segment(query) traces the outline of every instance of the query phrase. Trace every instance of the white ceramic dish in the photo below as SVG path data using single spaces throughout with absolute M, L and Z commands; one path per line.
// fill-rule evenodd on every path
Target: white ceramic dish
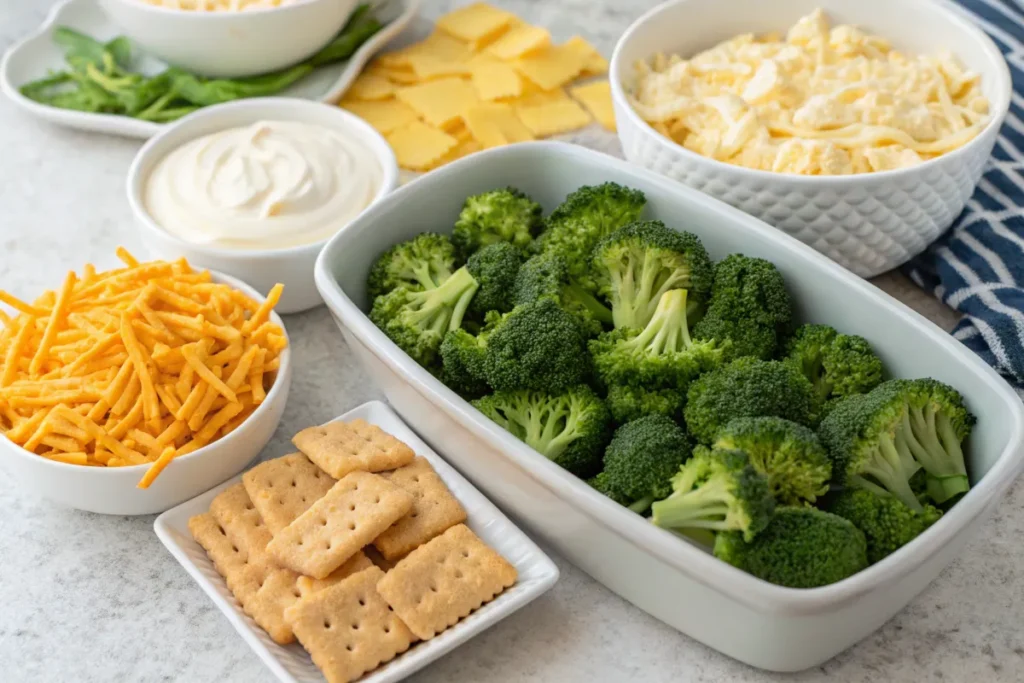
M 483 540 L 517 568 L 518 582 L 495 599 L 435 638 L 419 643 L 387 664 L 359 679 L 361 683 L 388 683 L 400 680 L 425 666 L 529 603 L 552 587 L 558 580 L 559 572 L 553 562 L 482 494 L 432 450 L 386 405 L 380 402 L 369 402 L 337 418 L 341 420 L 363 419 L 378 426 L 410 445 L 417 454 L 427 458 L 445 483 L 466 509 L 468 526 Z M 242 611 L 204 551 L 193 539 L 187 527 L 188 519 L 207 510 L 212 499 L 222 490 L 240 480 L 236 478 L 161 515 L 154 524 L 157 536 L 225 615 L 245 641 L 283 683 L 315 683 L 324 680 L 300 644 L 281 646 L 275 643 Z
M 104 12 L 96 0 L 66 0 L 54 6 L 44 23 L 33 33 L 9 48 L 0 61 L 0 90 L 25 112 L 38 118 L 60 125 L 78 129 L 144 139 L 157 134 L 171 125 L 151 122 L 122 116 L 81 112 L 46 106 L 24 97 L 18 90 L 22 85 L 45 76 L 48 70 L 62 70 L 66 65 L 63 54 L 52 40 L 53 30 L 59 26 L 67 26 L 101 40 L 108 40 L 123 33 Z M 322 67 L 282 92 L 281 96 L 333 103 L 339 100 L 371 58 L 404 30 L 417 14 L 420 0 L 390 0 L 381 6 L 378 14 L 387 24 L 369 40 L 347 61 Z M 167 65 L 154 57 L 143 54 L 139 62 L 140 71 L 151 74 L 159 73 Z
M 162 512 L 237 474 L 255 458 L 271 438 L 279 423 L 288 397 L 292 375 L 290 346 L 281 353 L 279 369 L 263 403 L 239 427 L 223 438 L 172 461 L 147 490 L 136 487 L 148 468 L 149 464 L 120 467 L 89 467 L 52 461 L 29 452 L 0 436 L 0 465 L 21 488 L 64 506 L 102 514 L 125 515 L 141 515 Z M 227 283 L 260 303 L 264 297 L 242 281 L 211 271 L 214 281 Z M 272 311 L 271 320 L 285 329 L 280 316 Z
M 727 205 L 666 178 L 604 155 L 561 143 L 526 143 L 476 154 L 412 182 L 369 211 L 328 243 L 317 262 L 316 281 L 344 336 L 393 405 L 409 424 L 495 501 L 582 569 L 643 610 L 719 651 L 760 668 L 795 672 L 821 663 L 872 632 L 904 606 L 952 560 L 1024 466 L 1024 406 L 1007 384 L 986 364 L 934 324 L 806 246 Z M 800 317 L 866 336 L 894 376 L 932 376 L 956 386 L 980 418 L 966 449 L 975 486 L 946 516 L 914 541 L 881 562 L 840 583 L 805 591 L 768 584 L 728 565 L 605 498 L 498 427 L 404 354 L 367 319 L 366 274 L 377 254 L 423 230 L 449 230 L 467 195 L 511 184 L 537 199 L 549 211 L 578 186 L 612 181 L 645 191 L 648 201 L 647 216 L 699 234 L 714 259 L 738 251 L 772 260 L 785 276 Z
M 382 184 L 373 202 L 379 201 L 396 187 L 398 182 L 398 166 L 391 148 L 380 134 L 363 120 L 336 106 L 296 99 L 274 97 L 242 100 L 200 110 L 180 120 L 147 142 L 137 154 L 129 170 L 127 184 L 128 200 L 148 250 L 156 258 L 172 259 L 184 256 L 193 264 L 214 269 L 245 280 L 264 295 L 278 282 L 286 285 L 277 309 L 282 314 L 294 313 L 320 305 L 322 301 L 313 280 L 313 265 L 326 240 L 288 248 L 260 250 L 232 249 L 189 243 L 169 233 L 159 226 L 146 209 L 143 198 L 146 181 L 154 166 L 170 152 L 191 140 L 214 132 L 267 120 L 299 121 L 343 131 L 364 142 L 370 149 L 382 169 Z
M 646 13 L 627 30 L 618 43 L 611 62 L 610 77 L 618 131 L 627 160 L 687 184 L 723 200 L 805 242 L 861 276 L 870 277 L 902 264 L 922 251 L 952 224 L 973 192 L 990 155 L 1008 108 L 1012 91 L 1009 73 L 1000 51 L 962 9 L 944 0 L 777 0 L 768 3 L 760 0 L 672 0 Z M 982 75 L 982 87 L 991 104 L 991 122 L 967 145 L 916 167 L 880 173 L 824 177 L 778 174 L 734 166 L 698 155 L 664 137 L 642 120 L 627 101 L 623 84 L 632 83 L 635 63 L 659 52 L 689 56 L 740 33 L 784 30 L 819 6 L 825 9 L 833 24 L 851 23 L 889 39 L 897 49 L 920 54 L 950 49 L 970 69 Z
M 242 11 L 200 12 L 161 7 L 138 0 L 99 0 L 105 12 L 134 43 L 171 64 L 205 76 L 221 78 L 235 78 L 261 74 L 286 68 L 311 56 L 337 35 L 360 0 L 295 0 L 280 6 Z

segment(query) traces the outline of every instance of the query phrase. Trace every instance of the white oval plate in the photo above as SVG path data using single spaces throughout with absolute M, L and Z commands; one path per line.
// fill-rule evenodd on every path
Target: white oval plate
M 18 90 L 22 85 L 45 76 L 49 70 L 62 70 L 67 66 L 62 52 L 53 42 L 52 33 L 57 26 L 66 26 L 105 42 L 121 34 L 118 28 L 106 15 L 96 0 L 66 0 L 54 6 L 44 22 L 36 31 L 11 47 L 0 62 L 0 89 L 18 106 L 30 114 L 57 124 L 78 129 L 144 139 L 155 135 L 168 125 L 116 115 L 81 112 L 43 105 L 23 96 Z M 332 103 L 338 101 L 373 55 L 401 33 L 417 14 L 420 0 L 386 0 L 377 11 L 387 23 L 347 61 L 322 67 L 282 92 L 279 96 L 294 97 Z M 145 73 L 157 73 L 167 66 L 161 60 L 145 55 L 137 57 L 139 69 Z

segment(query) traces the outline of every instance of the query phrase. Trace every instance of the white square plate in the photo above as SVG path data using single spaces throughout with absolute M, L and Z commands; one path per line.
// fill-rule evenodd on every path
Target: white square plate
M 350 420 L 360 418 L 378 426 L 404 442 L 428 460 L 468 513 L 467 524 L 480 538 L 514 565 L 518 573 L 517 583 L 492 601 L 431 640 L 415 644 L 409 650 L 360 679 L 361 683 L 386 683 L 403 679 L 524 606 L 551 588 L 560 576 L 557 567 L 535 544 L 470 483 L 433 451 L 384 403 L 375 401 L 362 405 L 335 419 Z M 207 511 L 211 501 L 219 492 L 241 480 L 239 476 L 160 515 L 153 524 L 158 537 L 225 615 L 241 636 L 283 683 L 318 683 L 324 680 L 304 649 L 297 642 L 287 646 L 277 645 L 240 607 L 202 548 L 194 541 L 186 525 L 190 517 Z

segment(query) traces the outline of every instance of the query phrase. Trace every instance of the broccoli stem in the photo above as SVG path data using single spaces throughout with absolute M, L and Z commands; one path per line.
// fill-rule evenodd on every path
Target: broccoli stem
M 905 420 L 916 443 L 914 455 L 928 474 L 928 493 L 938 503 L 943 503 L 957 495 L 967 491 L 970 486 L 965 467 L 963 455 L 959 440 L 947 415 L 936 407 L 930 405 L 923 409 L 911 407 Z
M 879 444 L 874 455 L 862 470 L 863 474 L 872 477 L 875 482 L 916 512 L 922 512 L 923 508 L 910 486 L 909 481 L 914 472 L 906 470 L 905 463 L 909 455 L 903 440 L 884 433 L 879 440 Z M 861 482 L 871 482 L 861 476 L 853 476 L 850 481 L 855 485 L 870 489 Z
M 418 326 L 442 336 L 449 331 L 460 328 L 465 312 L 479 285 L 467 269 L 461 268 L 438 287 L 425 292 L 417 293 L 420 305 L 411 317 L 412 322 Z
M 710 479 L 696 488 L 685 493 L 677 493 L 652 505 L 653 521 L 657 526 L 674 529 L 689 528 L 716 530 L 725 530 L 729 528 L 727 520 L 730 501 L 733 495 L 725 481 L 718 479 Z
M 687 291 L 679 289 L 666 292 L 659 300 L 658 307 L 651 320 L 641 333 L 625 344 L 631 347 L 641 347 L 647 354 L 657 356 L 680 352 L 690 347 L 692 342 L 689 334 L 687 322 Z
M 576 283 L 571 283 L 566 286 L 566 293 L 574 299 L 597 320 L 604 324 L 613 324 L 613 318 L 611 310 L 599 300 L 590 292 Z
M 626 507 L 629 509 L 638 514 L 643 514 L 651 507 L 654 500 L 654 496 L 646 496 L 646 497 L 639 499 Z

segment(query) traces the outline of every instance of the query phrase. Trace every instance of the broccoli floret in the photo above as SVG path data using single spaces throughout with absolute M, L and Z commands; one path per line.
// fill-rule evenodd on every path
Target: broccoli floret
M 597 335 L 602 331 L 603 325 L 612 323 L 611 310 L 585 287 L 574 281 L 570 275 L 566 260 L 559 254 L 550 253 L 537 255 L 527 260 L 519 271 L 512 296 L 515 305 L 531 303 L 541 298 L 551 298 L 558 302 L 560 306 L 578 318 L 589 336 Z
M 731 420 L 718 432 L 714 444 L 715 449 L 738 449 L 747 453 L 754 468 L 767 475 L 771 491 L 777 501 L 785 505 L 799 505 L 814 502 L 828 491 L 831 474 L 831 462 L 817 435 L 809 428 L 778 417 L 754 417 Z
M 649 415 L 623 425 L 616 430 L 605 452 L 601 483 L 612 498 L 622 502 L 638 513 L 646 512 L 653 501 L 666 497 L 671 491 L 671 479 L 692 453 L 693 445 L 684 430 L 669 418 L 659 415 Z
M 716 537 L 714 551 L 716 557 L 757 577 L 775 584 L 795 588 L 811 588 L 830 584 L 851 576 L 867 566 L 866 541 L 863 533 L 846 519 L 811 507 L 777 507 L 771 523 L 749 543 L 740 532 L 721 532 Z
M 448 332 L 459 328 L 466 310 L 479 285 L 464 266 L 434 289 L 415 291 L 402 287 L 393 290 L 375 300 L 370 313 L 371 320 L 401 348 L 420 364 L 435 371 L 438 352 L 444 337 Z
M 687 320 L 687 290 L 669 290 L 661 296 L 655 314 L 643 330 L 618 329 L 602 335 L 589 343 L 597 374 L 609 388 L 614 417 L 621 422 L 644 414 L 657 413 L 677 418 L 684 402 L 685 392 L 691 381 L 701 373 L 720 365 L 722 353 L 714 342 L 696 342 L 690 339 Z
M 474 296 L 468 311 L 470 315 L 481 318 L 490 311 L 497 311 L 503 313 L 510 311 L 514 306 L 513 291 L 518 273 L 522 264 L 522 255 L 520 250 L 506 242 L 497 242 L 482 248 L 468 259 L 466 266 L 479 284 L 479 289 Z
M 541 253 L 559 255 L 564 258 L 572 278 L 585 287 L 592 288 L 591 267 L 591 252 L 598 242 L 613 231 L 638 219 L 647 200 L 642 192 L 609 182 L 596 186 L 584 186 L 567 196 L 564 202 L 555 209 L 546 221 L 546 230 L 537 241 Z
M 655 389 L 625 384 L 617 384 L 609 387 L 607 391 L 606 402 L 615 421 L 621 424 L 632 421 L 647 415 L 662 415 L 670 418 L 681 424 L 683 411 L 686 403 L 686 389 L 665 388 Z
M 786 347 L 786 358 L 797 366 L 812 383 L 819 404 L 823 405 L 830 400 L 850 395 L 866 393 L 882 382 L 883 369 L 882 362 L 863 337 L 841 334 L 830 326 L 817 324 L 805 324 L 796 329 Z
M 790 298 L 781 275 L 773 264 L 763 259 L 750 257 L 740 254 L 731 254 L 716 265 L 710 303 L 706 315 L 694 328 L 694 337 L 701 339 L 713 339 L 723 343 L 727 341 L 726 352 L 729 359 L 750 356 L 767 360 L 773 356 L 777 348 L 779 331 L 788 325 L 792 315 Z
M 600 292 L 611 301 L 615 328 L 643 329 L 652 318 L 662 295 L 672 289 L 688 289 L 690 313 L 693 317 L 710 295 L 712 279 L 712 267 L 710 259 L 699 238 L 690 233 L 671 230 L 658 220 L 634 223 L 615 231 L 600 241 L 594 249 L 594 263 Z
M 580 477 L 587 477 L 600 469 L 603 450 L 610 437 L 610 416 L 602 400 L 586 385 L 579 385 L 559 394 L 527 390 L 497 392 L 474 401 L 473 405 L 493 421 L 558 465 Z
M 925 469 L 927 494 L 937 504 L 942 504 L 967 491 L 970 487 L 961 445 L 976 420 L 964 404 L 962 396 L 952 387 L 931 379 L 885 381 L 867 394 L 849 396 L 837 404 L 819 428 L 819 434 L 833 461 L 833 475 L 836 484 L 879 492 L 888 492 L 916 512 L 921 513 L 923 508 L 910 484 L 911 478 L 921 469 Z
M 848 520 L 864 533 L 867 541 L 867 556 L 870 563 L 877 562 L 911 541 L 940 518 L 943 512 L 931 505 L 925 505 L 923 511 L 915 512 L 894 497 L 860 489 L 848 489 L 836 495 L 828 507 L 829 511 Z
M 562 309 L 553 300 L 544 298 L 529 304 L 517 306 L 497 323 L 488 338 L 485 362 L 485 374 L 489 385 L 498 391 L 529 389 L 559 392 L 577 384 L 586 383 L 591 374 L 591 361 L 586 346 L 585 336 L 575 317 Z
M 526 250 L 542 227 L 541 206 L 519 190 L 510 187 L 490 191 L 467 197 L 454 228 L 452 239 L 456 249 L 464 259 L 483 247 L 500 241 L 508 242 L 520 249 Z
M 711 450 L 698 446 L 691 457 L 671 480 L 672 492 L 668 497 L 652 504 L 652 522 L 658 526 L 680 532 L 692 529 L 703 529 L 715 531 L 738 531 L 748 541 L 768 525 L 775 507 L 775 502 L 769 489 L 767 478 L 753 467 L 746 453 L 738 450 Z
M 448 237 L 436 233 L 426 232 L 419 235 L 413 239 L 393 246 L 383 253 L 372 266 L 368 278 L 368 294 L 371 300 L 385 294 L 398 287 L 405 287 L 415 290 L 433 289 L 449 278 L 455 268 L 455 254 L 454 247 Z
M 625 498 L 619 497 L 618 493 L 610 488 L 608 484 L 608 475 L 603 471 L 594 476 L 586 480 L 586 483 L 600 493 L 610 498 L 621 505 L 628 506 L 633 502 Z
M 485 316 L 485 324 L 475 335 L 465 329 L 459 329 L 448 332 L 443 339 L 440 350 L 443 367 L 441 378 L 444 383 L 465 398 L 477 398 L 490 390 L 486 380 L 485 366 L 487 343 L 487 339 L 494 328 L 502 319 L 501 314 L 492 311 Z
M 691 434 L 702 443 L 710 445 L 722 427 L 734 419 L 744 417 L 780 417 L 807 426 L 813 424 L 814 410 L 812 388 L 808 380 L 797 370 L 787 363 L 744 357 L 703 375 L 691 384 L 687 396 L 687 404 L 684 415 Z

